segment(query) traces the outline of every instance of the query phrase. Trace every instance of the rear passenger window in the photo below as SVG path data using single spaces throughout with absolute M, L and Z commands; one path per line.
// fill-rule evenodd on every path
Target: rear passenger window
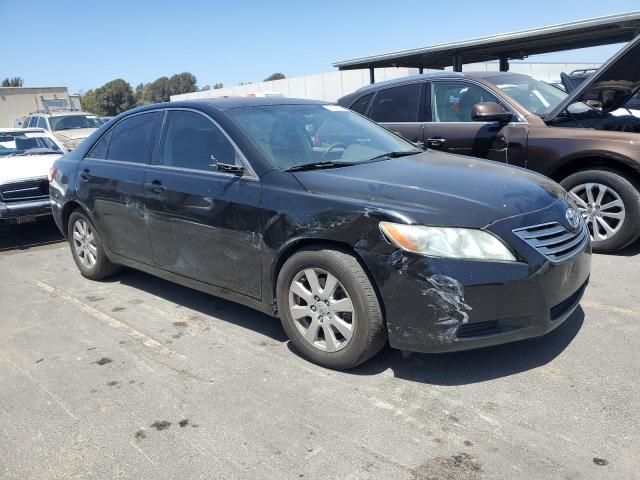
M 138 163 L 151 163 L 152 155 L 154 147 L 154 129 L 156 121 L 161 114 L 160 112 L 144 113 L 126 118 L 118 123 L 112 130 L 111 137 L 106 158 L 110 160 L 123 161 Z
M 44 117 L 39 117 L 36 124 L 37 128 L 47 129 L 47 126 L 46 121 Z
M 232 144 L 212 121 L 197 113 L 186 111 L 168 111 L 160 147 L 160 161 L 161 165 L 200 170 L 213 170 L 217 162 L 235 164 L 236 160 L 235 150 Z
M 370 116 L 374 121 L 381 122 L 395 123 L 404 122 L 419 122 L 419 116 L 420 94 L 422 83 L 411 84 L 379 90 L 373 102 Z
M 87 158 L 100 159 L 107 159 L 107 153 L 111 136 L 113 129 L 111 129 L 108 133 L 103 136 L 94 146 L 90 152 L 87 156 Z
M 29 128 L 35 128 L 37 123 L 37 121 L 39 117 L 31 117 L 30 121 L 29 122 Z
M 362 115 L 366 115 L 370 101 L 373 96 L 373 92 L 362 97 L 361 97 L 355 102 L 351 105 L 350 109 Z

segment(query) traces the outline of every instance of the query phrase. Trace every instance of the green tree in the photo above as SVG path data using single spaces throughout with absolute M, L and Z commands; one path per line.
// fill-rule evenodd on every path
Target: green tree
M 224 88 L 224 87 L 223 83 L 215 83 L 213 87 L 213 89 L 220 89 Z
M 80 101 L 82 110 L 98 115 L 103 116 L 104 114 L 100 108 L 98 102 L 97 98 L 96 91 L 91 89 L 86 92 L 81 96 Z
M 269 81 L 285 79 L 286 78 L 284 74 L 280 73 L 274 73 L 263 80 L 265 81 Z
M 5 78 L 2 82 L 1 86 L 4 87 L 22 87 L 23 85 L 23 79 L 20 77 L 14 77 L 12 78 Z
M 141 105 L 142 103 L 142 96 L 144 87 L 144 83 L 140 83 L 135 87 L 134 94 L 135 100 L 137 105 Z
M 199 88 L 199 91 L 204 91 L 211 90 L 211 86 L 207 84 L 208 85 L 205 85 Z
M 136 105 L 134 93 L 129 83 L 122 79 L 116 79 L 107 83 L 103 86 L 96 90 L 96 95 L 100 109 L 104 112 L 103 115 L 113 116 L 130 109 Z
M 196 77 L 192 74 L 188 72 L 184 72 L 182 73 L 173 75 L 168 81 L 169 95 L 174 95 L 194 92 L 197 91 L 197 81 Z M 165 101 L 169 101 L 168 97 Z
M 152 82 L 145 84 L 142 93 L 142 104 L 147 104 L 164 102 L 168 102 L 170 98 L 169 79 L 167 76 L 161 77 Z

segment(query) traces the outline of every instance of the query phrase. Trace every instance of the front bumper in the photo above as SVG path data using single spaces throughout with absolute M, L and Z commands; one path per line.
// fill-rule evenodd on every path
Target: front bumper
M 552 262 L 533 248 L 509 236 L 513 229 L 531 221 L 510 219 L 487 228 L 517 248 L 518 262 L 510 263 L 429 258 L 396 250 L 389 253 L 358 251 L 374 278 L 383 301 L 390 345 L 398 349 L 431 353 L 464 350 L 495 345 L 544 335 L 561 325 L 577 308 L 588 283 L 591 265 L 591 246 L 588 242 L 570 258 L 559 263 Z M 543 217 L 558 217 L 549 210 Z
M 48 198 L 46 199 L 25 201 L 19 202 L 10 202 L 8 203 L 0 202 L 0 221 L 19 222 L 24 219 L 29 219 L 33 217 L 46 216 L 51 214 L 51 202 Z

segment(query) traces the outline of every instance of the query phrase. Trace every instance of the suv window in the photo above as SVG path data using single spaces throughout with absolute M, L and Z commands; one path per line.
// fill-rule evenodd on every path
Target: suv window
M 35 128 L 39 117 L 35 117 L 35 116 L 30 118 L 28 127 L 31 128 Z
M 235 148 L 216 125 L 204 116 L 194 112 L 186 111 L 168 111 L 160 147 L 160 161 L 161 165 L 200 170 L 212 170 L 217 161 L 229 164 L 235 164 Z
M 476 85 L 464 82 L 433 82 L 431 101 L 432 109 L 432 121 L 437 122 L 472 122 L 471 113 L 474 105 L 481 102 L 493 102 L 502 104 L 497 97 L 483 88 Z
M 46 121 L 44 117 L 39 117 L 36 124 L 37 128 L 40 128 L 47 129 L 47 125 Z
M 112 130 L 107 156 L 106 158 L 110 160 L 125 161 L 137 163 L 151 163 L 152 155 L 154 147 L 154 128 L 156 121 L 162 112 L 151 112 L 137 115 L 126 118 L 118 123 Z
M 366 115 L 369 105 L 374 93 L 370 93 L 361 97 L 355 102 L 351 105 L 350 109 L 362 115 Z
M 412 84 L 389 88 L 378 91 L 372 105 L 370 117 L 377 122 L 419 122 L 419 116 L 420 94 L 422 83 Z
M 87 158 L 100 159 L 107 159 L 107 153 L 111 136 L 114 129 L 111 129 L 95 144 L 90 152 L 87 156 Z

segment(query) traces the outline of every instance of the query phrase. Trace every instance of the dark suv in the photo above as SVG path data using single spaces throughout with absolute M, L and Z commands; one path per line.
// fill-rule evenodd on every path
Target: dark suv
M 460 154 L 481 157 L 535 170 L 557 180 L 573 195 L 589 227 L 595 251 L 610 252 L 622 249 L 640 236 L 640 120 L 623 107 L 640 89 L 640 45 L 638 37 L 569 94 L 548 84 L 524 75 L 505 72 L 462 73 L 442 72 L 411 76 L 364 87 L 338 100 L 339 104 L 369 117 L 420 146 Z

